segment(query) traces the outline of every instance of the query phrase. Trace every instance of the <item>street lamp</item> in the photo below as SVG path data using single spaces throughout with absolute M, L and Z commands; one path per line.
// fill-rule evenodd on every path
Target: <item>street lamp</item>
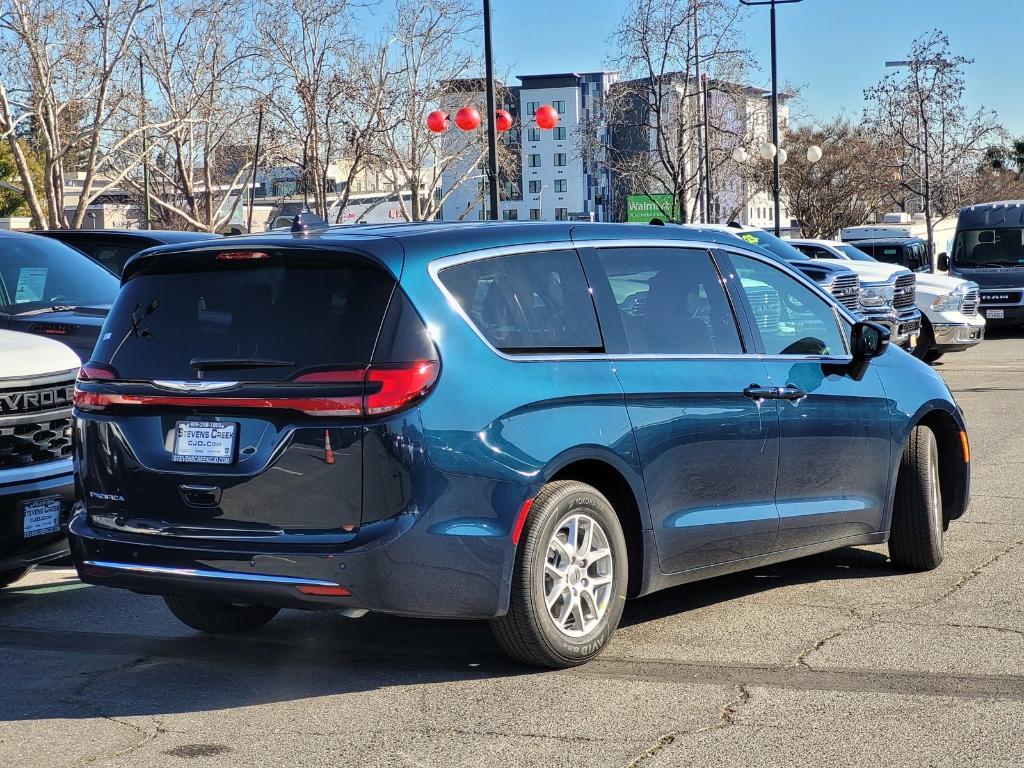
M 758 155 L 765 160 L 774 160 L 777 174 L 778 167 L 786 162 L 788 158 L 788 153 L 786 149 L 779 147 L 770 142 L 764 142 L 758 148 Z M 820 161 L 823 156 L 823 149 L 817 145 L 810 145 L 806 151 L 806 157 L 809 163 L 813 165 Z M 742 164 L 746 163 L 751 157 L 745 148 L 738 145 L 732 152 L 732 157 L 735 162 Z M 776 229 L 778 230 L 779 209 L 777 205 L 776 210 Z M 776 196 L 776 205 L 779 200 Z
M 772 105 L 772 141 L 773 149 L 779 145 L 779 140 L 777 76 L 776 21 L 776 5 L 800 2 L 802 0 L 740 0 L 742 4 L 750 6 L 770 5 L 770 11 Z M 775 235 L 780 236 L 780 201 L 779 158 L 777 152 L 773 156 L 773 191 L 775 214 Z

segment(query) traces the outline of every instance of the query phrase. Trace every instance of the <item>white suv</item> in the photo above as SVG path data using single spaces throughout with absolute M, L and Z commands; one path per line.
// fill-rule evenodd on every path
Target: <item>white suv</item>
M 978 313 L 979 289 L 975 283 L 942 275 L 916 271 L 917 285 L 916 301 L 923 317 L 921 332 L 913 354 L 929 362 L 935 361 L 945 353 L 965 350 L 981 342 L 984 338 L 985 318 Z M 805 239 L 790 241 L 794 246 L 812 258 L 841 260 L 864 277 L 863 283 L 869 281 L 871 274 L 882 276 L 906 270 L 900 266 L 878 261 L 856 248 L 855 244 L 834 241 Z

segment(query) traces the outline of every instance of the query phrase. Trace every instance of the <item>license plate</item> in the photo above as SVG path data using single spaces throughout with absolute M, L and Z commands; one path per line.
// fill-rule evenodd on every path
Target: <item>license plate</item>
M 54 496 L 30 500 L 23 502 L 24 518 L 24 538 L 26 538 L 59 532 L 60 528 L 61 496 Z
M 205 422 L 177 422 L 172 459 L 176 462 L 219 464 L 230 464 L 234 458 L 237 429 L 237 423 Z
M 1004 310 L 1000 309 L 987 309 L 984 313 L 986 318 L 995 319 L 1004 319 Z

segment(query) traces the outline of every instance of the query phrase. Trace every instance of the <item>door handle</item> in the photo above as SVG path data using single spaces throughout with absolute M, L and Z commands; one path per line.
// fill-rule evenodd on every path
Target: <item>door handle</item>
M 743 395 L 749 398 L 756 400 L 775 399 L 778 395 L 778 389 L 770 387 L 763 387 L 757 384 L 751 384 L 743 390 Z
M 784 399 L 793 402 L 797 402 L 807 397 L 807 392 L 801 388 L 791 385 L 786 385 L 788 386 L 779 389 L 779 399 Z

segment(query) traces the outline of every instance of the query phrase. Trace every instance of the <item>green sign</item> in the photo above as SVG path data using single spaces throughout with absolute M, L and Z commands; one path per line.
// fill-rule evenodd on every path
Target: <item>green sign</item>
M 646 223 L 655 218 L 670 220 L 674 218 L 674 196 L 670 194 L 655 194 L 653 195 L 628 195 L 626 199 L 627 222 L 639 222 Z

